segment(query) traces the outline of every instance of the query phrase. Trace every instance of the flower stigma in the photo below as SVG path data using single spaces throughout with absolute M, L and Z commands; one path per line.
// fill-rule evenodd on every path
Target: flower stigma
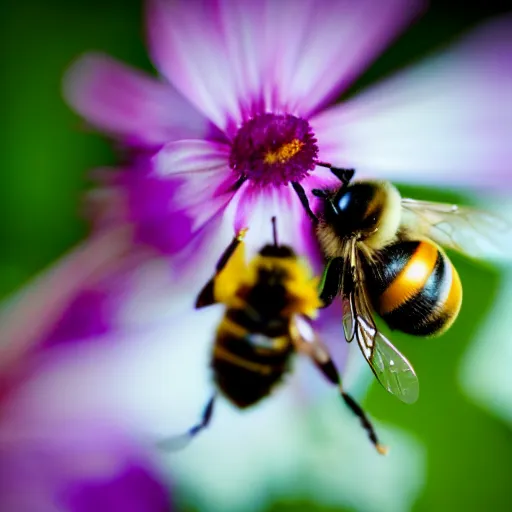
M 309 124 L 306 120 L 287 114 L 282 115 L 267 113 L 255 117 L 245 122 L 238 131 L 233 142 L 230 158 L 230 166 L 241 178 L 246 179 L 261 187 L 286 185 L 291 182 L 298 183 L 310 173 L 316 166 L 318 149 L 314 135 Z

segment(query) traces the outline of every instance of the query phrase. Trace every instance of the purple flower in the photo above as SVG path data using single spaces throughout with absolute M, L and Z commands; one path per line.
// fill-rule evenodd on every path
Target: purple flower
M 326 166 L 356 168 L 359 174 L 408 181 L 494 187 L 506 180 L 512 149 L 506 140 L 511 130 L 510 116 L 506 112 L 510 83 L 508 22 L 499 23 L 441 59 L 399 75 L 342 104 L 326 108 L 418 13 L 423 2 L 412 0 L 373 1 L 311 0 L 252 1 L 150 0 L 147 8 L 149 47 L 153 60 L 163 79 L 148 78 L 102 55 L 88 55 L 79 60 L 70 72 L 65 89 L 69 103 L 92 124 L 120 140 L 129 151 L 129 167 L 109 179 L 109 187 L 124 196 L 124 208 L 117 212 L 118 218 L 136 222 L 138 239 L 170 254 L 180 251 L 195 236 L 216 229 L 226 246 L 233 231 L 249 226 L 248 243 L 258 247 L 268 236 L 268 218 L 276 213 L 284 239 L 316 259 L 317 251 L 309 221 L 295 191 L 300 185 L 314 208 L 312 189 L 337 182 Z M 220 221 L 230 226 L 224 234 L 218 231 Z
M 129 168 L 110 179 L 109 185 L 125 196 L 125 207 L 119 218 L 136 222 L 138 239 L 170 254 L 181 250 L 195 236 L 224 215 L 233 232 L 249 226 L 248 243 L 258 248 L 269 229 L 266 224 L 260 228 L 261 212 L 267 224 L 272 214 L 277 214 L 284 239 L 316 256 L 316 245 L 311 237 L 311 226 L 295 189 L 304 188 L 309 201 L 314 202 L 310 189 L 337 182 L 327 167 L 341 163 L 340 155 L 322 150 L 323 141 L 338 137 L 339 127 L 320 121 L 324 106 L 346 88 L 399 31 L 416 15 L 422 2 L 414 0 L 393 0 L 385 3 L 369 0 L 356 2 L 327 0 L 273 1 L 156 1 L 148 1 L 148 29 L 150 50 L 156 66 L 165 78 L 159 81 L 146 77 L 104 56 L 88 55 L 77 62 L 68 77 L 65 89 L 69 103 L 94 125 L 117 138 L 129 151 Z M 343 141 L 340 137 L 339 152 L 343 153 Z
M 403 72 L 337 106 L 321 111 L 323 106 L 342 91 L 412 16 L 418 4 L 405 1 L 325 1 L 197 2 L 149 3 L 150 46 L 156 65 L 165 78 L 160 81 L 143 76 L 104 56 L 87 56 L 76 64 L 65 87 L 69 101 L 94 125 L 118 139 L 126 151 L 126 167 L 101 174 L 102 187 L 90 203 L 100 229 L 70 261 L 76 265 L 66 274 L 66 262 L 25 294 L 7 318 L 7 346 L 17 358 L 41 331 L 48 350 L 38 354 L 41 371 L 30 377 L 15 396 L 27 425 L 50 415 L 65 424 L 97 417 L 152 434 L 153 439 L 190 428 L 211 390 L 205 369 L 220 311 L 213 309 L 176 316 L 176 308 L 190 309 L 195 293 L 211 273 L 211 265 L 239 227 L 249 225 L 249 243 L 258 248 L 270 236 L 269 217 L 278 214 L 280 237 L 314 260 L 317 251 L 310 223 L 292 185 L 295 179 L 312 202 L 310 188 L 337 182 L 321 163 L 357 168 L 359 175 L 413 182 L 473 187 L 482 199 L 492 189 L 510 190 L 512 115 L 511 20 L 490 23 L 455 48 Z M 318 499 L 322 489 L 353 509 L 364 502 L 368 510 L 408 510 L 419 488 L 421 456 L 404 442 L 403 456 L 396 459 L 391 483 L 389 462 L 363 461 L 360 450 L 371 450 L 354 420 L 325 422 L 345 445 L 344 457 L 325 439 L 324 452 L 318 450 L 318 436 L 309 433 L 316 410 L 302 407 L 307 395 L 331 397 L 330 414 L 337 415 L 338 398 L 310 365 L 302 364 L 275 398 L 243 415 L 221 404 L 211 426 L 187 452 L 169 460 L 183 488 L 201 495 L 202 505 L 225 510 L 265 508 L 264 496 L 284 494 L 298 475 L 311 475 L 305 497 Z M 321 321 L 320 334 L 331 346 L 350 392 L 354 388 L 341 331 L 339 312 L 332 308 Z M 131 244 L 124 239 L 108 244 L 109 228 L 119 222 L 133 223 L 138 240 L 173 256 L 171 268 L 166 258 L 159 259 L 142 244 Z M 346 469 L 346 459 L 361 464 L 361 474 L 378 471 L 373 480 L 383 484 L 369 496 L 365 479 Z M 342 437 L 344 424 L 354 426 L 353 434 Z M 104 255 L 109 265 L 91 259 L 94 255 Z M 270 470 L 267 464 L 269 452 L 276 455 Z M 201 257 L 208 259 L 210 267 L 197 264 Z M 407 502 L 397 509 L 396 495 Z M 346 477 L 341 489 L 339 475 Z

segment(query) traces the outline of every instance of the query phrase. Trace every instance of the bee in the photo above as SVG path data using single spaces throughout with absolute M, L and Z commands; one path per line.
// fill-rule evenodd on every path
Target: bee
M 378 380 L 386 390 L 406 403 L 415 403 L 419 394 L 418 379 L 411 364 L 378 329 L 373 317 L 376 312 L 391 329 L 418 336 L 434 336 L 445 332 L 457 318 L 462 304 L 462 287 L 458 273 L 441 246 L 472 256 L 485 255 L 492 234 L 498 238 L 509 232 L 509 226 L 499 217 L 467 207 L 402 198 L 396 187 L 385 181 L 351 181 L 354 170 L 331 169 L 343 184 L 335 190 L 312 190 L 313 195 L 321 199 L 322 211 L 316 219 L 317 238 L 327 261 L 320 286 L 320 297 L 326 307 L 338 296 L 342 296 L 343 310 L 342 322 L 346 341 L 351 342 L 355 338 L 366 360 Z
M 258 403 L 270 395 L 289 371 L 293 356 L 298 353 L 307 354 L 331 384 L 337 387 L 345 403 L 359 419 L 379 453 L 385 453 L 386 449 L 379 442 L 374 429 L 364 412 L 351 396 L 344 391 L 339 373 L 325 345 L 319 340 L 310 323 L 322 305 L 318 295 L 319 278 L 311 277 L 309 269 L 290 247 L 278 243 L 275 217 L 272 218 L 273 232 L 273 244 L 265 245 L 247 265 L 243 240 L 246 230 L 238 233 L 219 260 L 213 277 L 202 289 L 196 301 L 196 307 L 201 308 L 216 303 L 225 304 L 224 315 L 218 327 L 212 350 L 211 365 L 216 391 L 204 409 L 200 422 L 183 435 L 166 439 L 160 445 L 167 449 L 181 448 L 209 424 L 212 417 L 215 399 L 218 392 L 239 409 L 245 409 Z

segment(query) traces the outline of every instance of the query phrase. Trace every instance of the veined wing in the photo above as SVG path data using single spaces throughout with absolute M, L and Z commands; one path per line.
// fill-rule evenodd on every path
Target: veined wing
M 476 258 L 507 257 L 512 247 L 512 226 L 504 219 L 491 213 L 468 207 L 459 206 L 454 204 L 439 203 L 403 198 L 402 203 L 402 225 L 413 233 L 424 235 L 440 245 L 456 250 L 468 256 Z
M 412 403 L 417 400 L 419 393 L 419 382 L 412 365 L 378 330 L 375 324 L 366 294 L 364 276 L 355 242 L 351 243 L 349 260 L 350 264 L 350 277 L 344 280 L 343 295 L 348 305 L 343 313 L 351 316 L 351 322 L 347 321 L 347 325 L 351 325 L 352 329 L 363 354 L 381 385 L 389 392 L 405 403 Z M 344 327 L 346 322 L 344 318 Z
M 354 291 L 355 287 L 354 278 L 354 273 L 352 269 L 351 253 L 356 250 L 355 246 L 356 242 L 355 238 L 346 242 L 343 253 L 343 268 L 341 278 L 342 304 L 342 319 L 344 335 L 347 342 L 352 342 L 356 333 L 356 322 L 355 301 L 354 303 L 355 296 Z

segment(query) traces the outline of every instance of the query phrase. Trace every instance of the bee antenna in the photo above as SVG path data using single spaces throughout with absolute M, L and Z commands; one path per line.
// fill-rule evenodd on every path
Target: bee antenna
M 272 222 L 273 235 L 274 245 L 275 246 L 277 247 L 279 245 L 278 242 L 277 231 L 276 216 L 273 216 L 271 220 Z

